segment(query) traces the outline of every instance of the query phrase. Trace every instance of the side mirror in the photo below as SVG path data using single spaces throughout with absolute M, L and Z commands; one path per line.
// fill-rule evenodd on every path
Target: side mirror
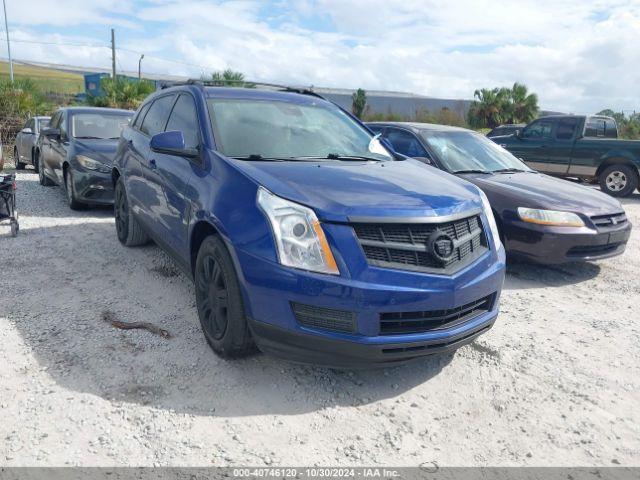
M 150 148 L 153 152 L 177 156 L 192 158 L 199 156 L 199 150 L 192 148 L 186 148 L 183 133 L 180 131 L 169 131 L 156 134 L 151 139 L 150 144 Z
M 60 137 L 61 133 L 59 129 L 55 128 L 46 128 L 41 131 L 41 134 L 49 138 L 54 137 Z
M 32 134 L 34 133 L 31 128 L 27 127 L 26 127 L 21 130 L 21 133 L 26 134 Z
M 523 137 L 523 130 L 521 129 L 517 129 L 514 134 L 516 138 L 522 139 Z

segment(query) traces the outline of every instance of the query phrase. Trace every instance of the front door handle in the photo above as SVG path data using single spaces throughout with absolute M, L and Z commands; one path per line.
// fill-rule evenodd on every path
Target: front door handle
M 154 159 L 150 159 L 149 161 L 149 165 L 150 169 L 156 169 L 157 167 L 156 160 Z

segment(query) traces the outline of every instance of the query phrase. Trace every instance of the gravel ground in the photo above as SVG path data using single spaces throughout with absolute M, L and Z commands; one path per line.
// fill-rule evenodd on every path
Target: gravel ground
M 18 174 L 21 234 L 11 239 L 8 227 L 0 227 L 0 455 L 0 466 L 241 465 L 503 465 L 640 465 L 640 229 L 635 229 L 624 257 L 598 263 L 547 268 L 521 264 L 510 266 L 502 299 L 502 312 L 493 330 L 452 355 L 431 358 L 407 366 L 375 371 L 344 372 L 294 365 L 260 354 L 241 361 L 225 361 L 215 356 L 206 345 L 198 324 L 192 284 L 155 245 L 130 250 L 117 243 L 111 210 L 70 211 L 59 188 L 40 187 L 33 171 Z M 123 321 L 149 321 L 171 332 L 168 340 L 143 330 L 118 331 L 102 319 L 106 312 Z M 623 201 L 629 217 L 640 227 L 640 194 Z

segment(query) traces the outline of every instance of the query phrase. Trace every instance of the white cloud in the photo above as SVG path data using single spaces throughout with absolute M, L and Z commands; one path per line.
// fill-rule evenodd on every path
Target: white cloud
M 538 93 L 543 108 L 588 113 L 605 107 L 640 110 L 637 89 L 640 54 L 640 1 L 525 0 L 517 2 L 460 1 L 443 3 L 435 0 L 303 0 L 273 2 L 271 7 L 259 0 L 231 2 L 196 0 L 168 0 L 140 2 L 63 0 L 53 9 L 42 0 L 35 0 L 10 7 L 10 18 L 25 38 L 51 38 L 39 32 L 39 25 L 65 26 L 55 38 L 75 40 L 73 27 L 100 24 L 104 27 L 118 22 L 126 31 L 121 47 L 146 53 L 143 68 L 147 71 L 199 76 L 203 69 L 216 70 L 229 67 L 244 72 L 249 79 L 354 88 L 403 90 L 427 95 L 454 98 L 471 98 L 475 88 L 508 85 L 519 80 Z M 16 57 L 65 63 L 109 66 L 107 50 L 65 47 L 43 48 L 34 45 L 16 44 Z M 136 70 L 138 54 L 119 51 L 119 61 L 124 69 Z M 161 57 L 172 59 L 182 63 L 162 62 Z

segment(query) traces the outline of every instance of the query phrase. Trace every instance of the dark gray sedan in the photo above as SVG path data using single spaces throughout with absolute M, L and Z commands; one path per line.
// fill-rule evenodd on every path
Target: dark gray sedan
M 461 128 L 419 123 L 389 123 L 374 122 L 367 125 L 373 132 L 381 134 L 397 153 L 412 157 L 460 177 L 478 186 L 486 195 L 494 211 L 502 242 L 510 256 L 547 264 L 597 260 L 623 254 L 632 228 L 619 201 L 593 189 L 538 173 L 530 168 L 506 150 L 480 134 Z
M 134 112 L 125 110 L 91 107 L 65 107 L 57 111 L 52 117 L 49 127 L 42 130 L 36 150 L 35 161 L 38 167 L 40 184 L 44 186 L 57 184 L 65 189 L 70 209 L 80 209 L 90 204 L 97 205 L 113 205 L 114 197 L 111 170 L 121 131 L 129 123 Z

